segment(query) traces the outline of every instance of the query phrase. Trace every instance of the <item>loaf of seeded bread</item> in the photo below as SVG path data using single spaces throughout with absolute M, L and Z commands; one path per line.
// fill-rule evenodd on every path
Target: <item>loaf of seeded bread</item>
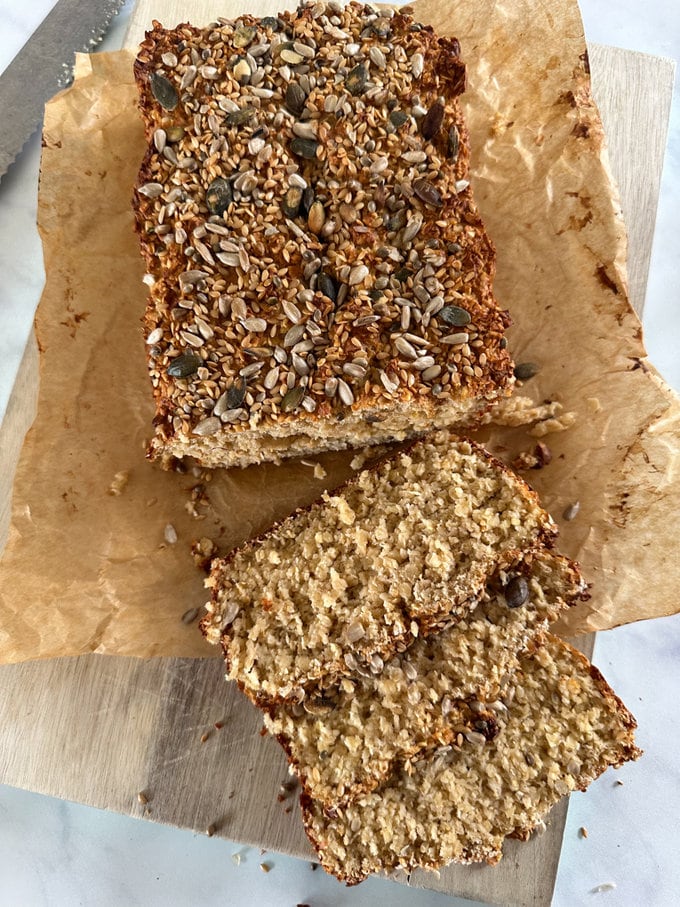
M 157 411 L 150 455 L 163 458 L 193 456 L 206 466 L 230 466 L 404 438 L 436 427 L 475 423 L 496 400 L 508 394 L 514 377 L 503 334 L 510 321 L 493 296 L 495 255 L 468 186 L 468 138 L 458 100 L 466 79 L 456 39 L 440 37 L 402 12 L 353 3 L 331 3 L 309 3 L 275 18 L 224 20 L 202 29 L 185 24 L 167 31 L 156 22 L 140 48 L 135 70 L 148 143 L 135 192 L 135 216 L 151 294 L 144 320 L 150 373 Z
M 475 609 L 491 574 L 510 567 L 553 540 L 556 529 L 551 517 L 540 507 L 536 494 L 514 473 L 476 444 L 440 431 L 388 456 L 306 510 L 298 511 L 261 537 L 213 563 L 208 583 L 213 593 L 201 626 L 209 641 L 222 644 L 229 674 L 254 701 L 303 699 L 309 686 L 333 683 L 337 678 L 408 648 L 419 635 L 426 635 L 443 622 L 459 619 Z
M 480 734 L 491 740 L 498 731 L 497 715 L 506 711 L 499 697 L 504 683 L 518 668 L 519 656 L 564 608 L 585 594 L 585 585 L 572 561 L 543 551 L 517 567 L 511 575 L 502 570 L 489 583 L 476 609 L 458 623 L 426 638 L 417 640 L 404 654 L 384 663 L 379 657 L 358 677 L 344 678 L 340 685 L 298 703 L 271 706 L 264 725 L 281 742 L 306 793 L 326 807 L 338 806 L 372 790 L 393 771 L 396 763 L 412 763 L 432 749 L 451 743 L 459 734 L 478 742 Z
M 392 776 L 379 788 L 351 804 L 326 810 L 306 795 L 302 796 L 304 826 L 324 868 L 340 879 L 356 884 L 372 873 L 420 867 L 437 869 L 452 861 L 497 863 L 501 858 L 504 838 L 511 835 L 527 836 L 561 797 L 576 789 L 583 790 L 609 766 L 618 766 L 641 755 L 634 743 L 635 720 L 596 670 L 583 655 L 557 638 L 548 636 L 544 645 L 521 661 L 521 670 L 503 695 L 509 711 L 498 715 L 500 731 L 494 739 L 471 746 L 468 741 L 442 749 L 436 755 Z

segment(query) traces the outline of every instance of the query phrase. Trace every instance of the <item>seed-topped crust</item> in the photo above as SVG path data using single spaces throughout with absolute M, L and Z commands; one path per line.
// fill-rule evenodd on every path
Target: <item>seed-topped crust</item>
M 379 788 L 347 806 L 325 810 L 306 795 L 302 797 L 304 826 L 325 870 L 353 885 L 372 873 L 419 868 L 437 869 L 450 862 L 499 862 L 506 836 L 526 837 L 557 801 L 574 789 L 583 790 L 607 768 L 638 758 L 641 751 L 634 745 L 635 720 L 598 672 L 581 653 L 549 634 L 544 645 L 522 660 L 521 669 L 506 693 L 508 711 L 499 716 L 500 733 L 484 746 L 451 748 L 417 764 L 414 771 L 399 771 Z
M 323 690 L 294 705 L 271 706 L 265 718 L 265 725 L 284 747 L 306 793 L 327 808 L 344 804 L 375 788 L 400 764 L 413 763 L 425 753 L 443 745 L 478 746 L 495 737 L 498 731 L 498 715 L 507 711 L 500 697 L 509 677 L 518 669 L 519 658 L 565 607 L 587 594 L 576 564 L 556 554 L 540 552 L 509 572 L 501 571 L 490 581 L 476 609 L 461 621 L 413 644 L 407 652 L 386 662 L 378 657 L 360 675 L 344 679 L 338 687 Z M 519 604 L 511 595 L 520 577 L 524 581 L 527 596 Z
M 510 320 L 493 299 L 494 251 L 477 211 L 468 184 L 468 138 L 458 100 L 466 79 L 458 43 L 414 22 L 410 15 L 351 3 L 345 7 L 331 1 L 261 19 L 245 16 L 201 29 L 186 24 L 167 31 L 156 22 L 141 46 L 135 69 L 149 145 L 135 191 L 135 211 L 151 296 L 144 321 L 157 413 L 152 455 L 193 455 L 208 465 L 230 465 L 405 436 L 438 425 L 472 423 L 512 384 L 512 366 L 503 337 Z
M 388 456 L 306 509 L 297 512 L 257 539 L 213 562 L 208 584 L 213 594 L 201 627 L 209 641 L 222 644 L 229 674 L 254 701 L 303 699 L 308 689 L 352 673 L 378 655 L 383 660 L 409 647 L 417 638 L 473 611 L 492 573 L 522 561 L 530 552 L 551 544 L 557 529 L 535 494 L 522 480 L 480 446 L 440 431 Z

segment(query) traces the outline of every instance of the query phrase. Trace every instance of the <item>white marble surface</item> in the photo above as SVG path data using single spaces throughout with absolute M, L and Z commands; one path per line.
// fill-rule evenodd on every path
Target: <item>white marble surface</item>
M 241 905 L 288 907 L 300 903 L 326 907 L 384 904 L 426 907 L 464 902 L 371 879 L 356 889 L 347 889 L 302 862 L 249 850 L 221 841 L 0 786 L 0 906 L 40 907 L 44 905 L 102 907 L 125 905 Z M 680 689 L 677 666 L 680 655 L 680 616 L 623 628 L 598 636 L 594 660 L 639 719 L 639 742 L 646 752 L 642 760 L 616 774 L 608 773 L 585 794 L 572 795 L 553 907 L 600 903 L 618 907 L 670 907 L 679 903 L 677 883 L 680 854 L 680 729 L 674 717 Z M 43 281 L 41 250 L 35 223 L 39 141 L 36 134 L 0 185 L 0 417 L 4 411 L 30 328 Z M 680 226 L 680 92 L 677 82 L 648 289 L 644 323 L 650 357 L 670 383 L 680 391 L 680 270 L 678 248 Z M 680 60 L 680 14 L 676 0 L 581 0 L 587 35 L 593 40 Z M 51 0 L 32 0 L 19 6 L 7 0 L 0 0 L 0 70 L 5 67 L 52 5 Z M 121 45 L 129 1 L 103 45 L 108 50 Z M 258 866 L 264 858 L 273 868 L 267 875 Z M 617 886 L 604 891 L 593 890 L 608 882 Z M 234 852 L 243 853 L 239 866 L 231 859 Z M 582 825 L 588 829 L 587 840 L 578 835 Z

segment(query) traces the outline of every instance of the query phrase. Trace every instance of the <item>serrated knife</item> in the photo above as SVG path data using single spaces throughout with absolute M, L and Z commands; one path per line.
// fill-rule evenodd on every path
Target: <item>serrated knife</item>
M 112 20 L 123 4 L 124 0 L 60 0 L 5 70 L 0 77 L 0 180 L 27 141 L 43 120 L 44 104 L 58 91 L 70 85 L 73 75 L 74 53 L 79 52 L 90 52 L 100 43 Z

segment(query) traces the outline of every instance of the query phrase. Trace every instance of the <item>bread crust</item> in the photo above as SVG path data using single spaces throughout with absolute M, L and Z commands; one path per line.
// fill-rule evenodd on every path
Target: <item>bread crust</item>
M 155 21 L 140 49 L 134 68 L 148 144 L 133 197 L 137 229 L 151 284 L 144 325 L 156 411 L 151 457 L 192 455 L 206 465 L 238 465 L 314 451 L 404 438 L 439 424 L 475 424 L 498 397 L 508 393 L 514 377 L 503 335 L 511 320 L 494 299 L 495 251 L 476 208 L 468 184 L 469 141 L 458 101 L 466 80 L 457 40 L 441 37 L 399 12 L 383 19 L 354 2 L 339 14 L 343 31 L 360 48 L 342 70 L 350 81 L 349 64 L 359 60 L 377 94 L 336 90 L 322 63 L 349 43 L 308 6 L 279 16 L 276 31 L 249 15 L 202 30 L 186 23 L 168 31 Z M 287 218 L 281 207 L 287 180 L 294 178 L 314 192 L 317 218 L 337 227 L 327 237 L 309 215 Z M 265 47 L 263 77 L 258 86 L 236 84 L 233 67 L 254 47 Z M 305 44 L 321 67 L 289 65 L 288 83 L 279 73 L 281 46 Z M 309 84 L 310 73 L 318 82 L 306 95 L 305 120 L 291 115 L 285 104 L 286 84 Z M 221 214 L 212 214 L 207 202 L 217 179 L 229 184 L 233 200 Z M 319 142 L 312 161 L 291 152 L 292 142 L 312 126 Z M 172 110 L 161 106 L 152 87 L 154 78 L 178 99 Z M 434 135 L 423 123 L 441 103 L 444 119 Z M 347 106 L 347 116 L 326 110 L 329 95 Z M 188 375 L 177 377 L 178 361 L 197 365 Z M 395 110 L 408 118 L 396 128 L 390 118 Z M 413 57 L 422 56 L 421 72 L 415 79 Z M 420 218 L 423 222 L 413 239 L 404 238 Z M 241 48 L 241 36 L 253 30 L 252 42 Z M 253 111 L 252 120 L 240 121 L 244 108 Z M 285 340 L 299 329 L 298 343 Z

